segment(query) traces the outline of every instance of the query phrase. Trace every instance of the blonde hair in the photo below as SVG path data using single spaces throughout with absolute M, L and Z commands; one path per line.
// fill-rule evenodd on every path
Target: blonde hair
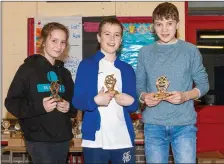
M 68 38 L 69 40 L 69 31 L 66 26 L 63 25 L 57 22 L 51 22 L 45 25 L 44 26 L 41 31 L 41 35 L 40 37 L 41 43 L 40 50 L 40 54 L 44 56 L 44 45 L 48 36 L 50 35 L 52 31 L 57 30 L 61 30 L 65 32 L 66 36 L 66 46 L 62 54 L 63 55 L 59 55 L 61 56 L 56 59 L 61 60 L 63 61 L 66 56 L 68 55 L 69 47 Z

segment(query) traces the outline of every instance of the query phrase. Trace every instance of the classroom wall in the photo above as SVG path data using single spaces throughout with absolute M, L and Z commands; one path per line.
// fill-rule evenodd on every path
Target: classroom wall
M 2 56 L 3 60 L 2 73 L 2 114 L 2 118 L 13 118 L 6 110 L 4 106 L 4 100 L 7 94 L 8 89 L 11 82 L 18 68 L 23 62 L 23 61 L 27 56 L 27 18 L 31 17 L 50 16 L 69 16 L 73 15 L 90 16 L 105 16 L 109 15 L 126 16 L 151 16 L 154 9 L 160 2 L 23 2 L 2 2 Z M 177 6 L 180 13 L 180 26 L 179 31 L 180 39 L 185 39 L 185 7 L 184 2 L 172 2 Z

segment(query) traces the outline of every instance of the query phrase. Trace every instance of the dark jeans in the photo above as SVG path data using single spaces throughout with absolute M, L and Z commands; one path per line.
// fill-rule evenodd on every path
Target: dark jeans
M 123 164 L 121 163 L 130 164 L 135 164 L 135 149 L 134 147 L 130 148 L 118 149 L 105 150 L 101 148 L 91 148 L 83 147 L 84 161 L 85 164 L 108 164 L 108 163 L 110 160 L 112 164 Z
M 67 157 L 69 149 L 69 141 L 61 142 L 52 142 L 54 143 L 46 142 L 40 142 L 26 141 L 27 150 L 31 157 L 34 164 L 65 164 L 66 162 Z

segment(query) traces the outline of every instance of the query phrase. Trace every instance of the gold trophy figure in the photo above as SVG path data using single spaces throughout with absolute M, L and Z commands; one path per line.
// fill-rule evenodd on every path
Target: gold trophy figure
M 10 133 L 9 128 L 11 124 L 10 125 L 10 121 L 7 120 L 3 120 L 2 123 L 2 125 L 4 129 L 3 134 L 6 135 L 10 135 Z
M 106 87 L 106 88 L 109 90 L 105 92 L 107 93 L 108 92 L 113 92 L 114 94 L 115 95 L 119 93 L 118 91 L 114 90 L 115 85 L 117 81 L 116 78 L 112 77 L 115 75 L 113 74 L 109 75 L 108 74 L 105 78 L 105 79 L 104 83 Z
M 20 125 L 18 121 L 17 121 L 14 127 L 14 131 L 15 129 L 13 136 L 14 137 L 22 138 L 21 126 Z
M 58 92 L 59 94 L 60 84 L 59 85 L 58 81 L 54 81 L 52 82 L 51 83 L 50 90 L 53 98 L 54 98 L 56 102 L 60 102 L 64 100 L 59 96 Z
M 169 82 L 167 78 L 165 77 L 167 76 L 161 76 L 157 79 L 156 84 L 156 86 L 158 91 L 155 95 L 154 97 L 155 97 L 162 100 L 163 99 L 169 96 L 171 96 L 171 94 L 167 92 L 167 89 L 169 85 Z

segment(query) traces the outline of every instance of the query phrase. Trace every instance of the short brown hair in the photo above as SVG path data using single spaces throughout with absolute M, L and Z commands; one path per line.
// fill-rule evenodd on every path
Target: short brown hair
M 167 20 L 171 18 L 172 19 L 177 21 L 178 23 L 179 21 L 179 13 L 177 8 L 174 4 L 167 2 L 166 2 L 159 4 L 154 10 L 152 15 L 153 23 L 156 20 L 162 20 L 163 18 L 167 19 Z
M 69 42 L 68 44 L 69 35 L 69 31 L 65 25 L 64 27 L 64 25 L 57 22 L 51 22 L 44 25 L 44 26 L 41 31 L 40 41 L 41 39 L 40 54 L 43 55 L 44 53 L 44 45 L 48 36 L 50 35 L 53 30 L 61 30 L 65 32 L 66 36 L 66 47 L 62 55 L 62 57 L 58 57 L 61 59 L 66 56 L 69 48 Z
M 121 30 L 121 34 L 123 37 L 123 26 L 119 20 L 117 18 L 113 17 L 107 17 L 103 19 L 100 23 L 98 29 L 98 34 L 100 37 L 102 30 L 103 26 L 106 24 L 116 25 L 120 26 Z

